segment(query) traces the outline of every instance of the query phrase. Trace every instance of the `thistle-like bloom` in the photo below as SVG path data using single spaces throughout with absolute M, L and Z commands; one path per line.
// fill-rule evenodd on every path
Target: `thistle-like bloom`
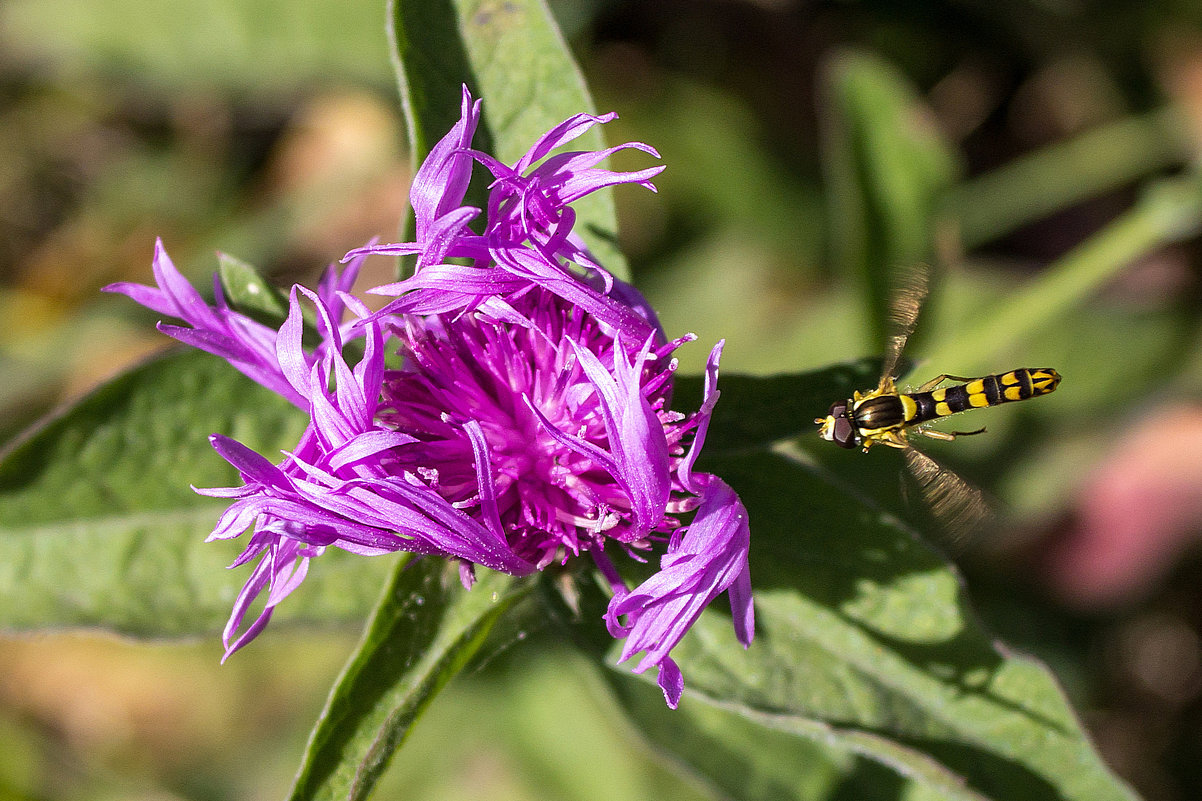
M 615 638 L 625 638 L 621 661 L 643 651 L 636 673 L 655 665 L 668 705 L 675 708 L 684 686 L 681 672 L 669 654 L 711 599 L 728 592 L 738 641 L 749 645 L 754 629 L 748 566 L 749 530 L 746 509 L 720 478 L 693 470 L 714 407 L 720 343 L 710 354 L 703 405 L 690 415 L 669 410 L 676 349 L 694 337 L 668 341 L 644 298 L 603 270 L 573 231 L 573 201 L 602 187 L 628 182 L 647 186 L 662 166 L 628 174 L 596 168 L 613 150 L 549 154 L 613 115 L 576 115 L 547 133 L 512 167 L 470 148 L 480 109 L 464 90 L 461 120 L 431 151 L 415 178 L 411 196 L 416 219 L 416 242 L 367 247 L 348 254 L 345 269 L 331 268 L 316 292 L 295 286 L 287 319 L 277 332 L 231 309 L 219 294 L 210 307 L 175 269 L 160 243 L 153 259 L 157 288 L 121 283 L 110 288 L 191 326 L 159 325 L 169 335 L 219 356 L 307 411 L 311 421 L 298 443 L 278 464 L 221 434 L 211 436 L 212 445 L 242 475 L 242 487 L 198 491 L 232 500 L 209 539 L 229 539 L 254 530 L 235 567 L 259 559 L 236 602 L 224 636 L 227 657 L 262 631 L 277 604 L 302 582 L 312 559 L 331 546 L 367 556 L 399 551 L 458 559 L 465 587 L 473 582 L 475 565 L 522 576 L 588 553 L 614 591 L 605 622 Z M 371 291 L 396 298 L 374 314 L 348 292 L 367 254 L 416 254 L 417 269 L 411 278 Z M 480 162 L 494 175 L 482 234 L 467 227 L 482 211 L 462 204 L 472 170 Z M 616 552 L 643 562 L 661 548 L 660 571 L 630 590 L 610 557 Z M 302 298 L 315 307 L 320 344 L 308 349 L 303 342 Z M 265 607 L 243 628 L 253 602 L 266 590 Z M 400 369 L 387 368 L 384 357 L 395 350 L 402 357 Z M 343 347 L 353 339 L 360 356 L 352 366 Z M 621 145 L 658 155 L 643 143 Z

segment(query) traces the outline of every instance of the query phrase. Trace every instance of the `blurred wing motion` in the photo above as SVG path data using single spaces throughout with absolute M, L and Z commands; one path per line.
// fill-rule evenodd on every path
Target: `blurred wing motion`
M 968 536 L 991 516 L 991 510 L 981 490 L 970 484 L 957 474 L 915 448 L 909 447 L 904 452 L 907 467 L 917 482 L 925 500 L 936 517 L 954 534 Z
M 902 275 L 892 297 L 889 312 L 889 334 L 887 339 L 885 355 L 882 366 L 882 382 L 886 377 L 891 380 L 896 379 L 896 369 L 907 342 L 915 329 L 920 313 L 929 293 L 929 270 L 924 267 L 916 267 Z

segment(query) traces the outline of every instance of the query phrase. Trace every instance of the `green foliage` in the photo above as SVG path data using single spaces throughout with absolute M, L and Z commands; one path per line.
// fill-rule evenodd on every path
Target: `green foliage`
M 784 736 L 813 741 L 838 755 L 864 757 L 888 767 L 938 798 L 1045 799 L 1134 799 L 1101 763 L 1046 667 L 994 644 L 969 611 L 959 578 L 945 561 L 890 515 L 863 503 L 859 488 L 838 481 L 807 459 L 788 452 L 714 458 L 706 463 L 738 488 L 757 527 L 752 557 L 757 589 L 757 642 L 745 652 L 729 638 L 727 622 L 712 614 L 677 651 L 698 701 L 740 721 L 748 737 L 727 739 L 722 749 L 731 759 L 752 760 L 761 742 L 779 742 Z M 714 744 L 705 739 L 689 748 L 674 747 L 665 732 L 662 745 L 709 776 Z M 796 787 L 796 765 L 787 765 L 768 774 Z M 792 499 L 807 498 L 803 513 Z
M 473 145 L 511 164 L 521 157 L 540 135 L 574 114 L 596 112 L 579 70 L 543 0 L 500 2 L 492 0 L 392 0 L 390 30 L 396 50 L 397 77 L 409 130 L 412 154 L 421 159 L 459 118 L 460 87 L 466 84 L 475 98 L 484 100 L 484 114 Z M 624 258 L 616 245 L 615 210 L 611 193 L 594 193 L 573 206 L 577 213 L 576 230 L 610 272 L 621 278 L 629 278 Z M 572 149 L 597 150 L 605 148 L 602 131 L 595 127 L 573 142 Z M 483 186 L 477 183 L 466 201 L 483 208 Z
M 998 169 L 953 186 L 945 196 L 944 212 L 956 218 L 960 235 L 966 248 L 979 246 L 1090 197 L 1190 159 L 1192 149 L 1177 108 L 1170 106 L 1142 116 L 1124 117 L 1082 135 L 1020 157 Z
M 315 81 L 325 82 L 355 78 L 383 83 L 387 77 L 385 43 L 377 34 L 383 16 L 379 3 L 371 0 L 349 2 L 296 4 L 282 0 L 219 0 L 207 3 L 162 3 L 157 0 L 113 0 L 103 3 L 76 3 L 69 0 L 14 0 L 0 9 L 0 28 L 7 29 L 7 44 L 19 54 L 33 42 L 47 42 L 63 69 L 77 73 L 89 70 L 144 73 L 179 89 L 203 87 L 234 86 L 244 92 L 267 95 L 280 90 L 295 91 Z M 43 51 L 33 50 L 35 57 L 43 57 Z
M 532 583 L 490 572 L 468 592 L 460 584 L 456 567 L 437 559 L 401 563 L 369 622 L 358 651 L 344 670 L 317 723 L 290 798 L 295 800 L 332 798 L 366 799 L 397 748 L 403 743 L 416 720 L 447 682 L 464 668 L 482 646 L 499 617 L 514 613 L 514 608 L 529 592 Z
M 945 221 L 936 216 L 942 195 L 962 171 L 956 155 L 944 141 L 933 118 L 907 79 L 880 58 L 866 52 L 846 51 L 829 59 L 824 77 L 822 113 L 830 240 L 834 265 L 842 275 L 855 276 L 864 287 L 871 337 L 865 344 L 872 350 L 883 346 L 887 333 L 885 322 L 889 300 L 898 283 L 897 271 L 932 262 L 937 255 L 937 238 Z
M 1039 277 L 990 307 L 962 329 L 958 338 L 948 340 L 930 354 L 934 363 L 959 365 L 956 369 L 987 370 L 980 360 L 1009 350 L 1018 341 L 1041 334 L 1051 325 L 1098 290 L 1134 261 L 1158 248 L 1194 237 L 1202 224 L 1202 178 L 1195 172 L 1153 182 L 1135 205 L 1103 230 L 1048 267 Z
M 865 471 L 850 479 L 836 464 L 844 454 L 766 441 L 807 424 L 817 397 L 840 398 L 861 382 L 866 366 L 766 379 L 739 378 L 724 385 L 722 405 L 758 410 L 756 427 L 765 436 L 710 440 L 701 467 L 723 476 L 741 493 L 754 525 L 751 561 L 756 589 L 757 639 L 746 652 L 731 637 L 729 619 L 711 609 L 674 653 L 686 667 L 687 700 L 678 711 L 688 725 L 661 709 L 657 689 L 638 688 L 619 668 L 610 678 L 625 707 L 655 743 L 727 793 L 743 798 L 834 797 L 868 780 L 876 790 L 853 796 L 971 799 L 1129 799 L 1135 797 L 1102 765 L 1051 674 L 1043 665 L 993 642 L 968 607 L 961 581 L 954 569 L 875 499 L 888 496 L 888 481 L 862 481 Z M 796 406 L 771 401 L 791 394 L 802 399 Z
M 278 328 L 288 314 L 288 297 L 277 288 L 268 283 L 252 265 L 222 252 L 218 257 L 219 262 L 218 273 L 225 298 L 233 308 L 265 324 Z
M 237 373 L 221 360 L 196 352 L 172 352 L 117 378 L 40 425 L 2 453 L 0 471 L 0 626 L 9 631 L 76 626 L 100 627 L 122 633 L 158 637 L 212 633 L 222 627 L 245 576 L 223 569 L 238 554 L 238 545 L 204 542 L 224 507 L 221 502 L 195 494 L 190 487 L 237 486 L 239 476 L 208 446 L 209 433 L 222 432 L 267 453 L 294 445 L 304 421 L 298 409 Z M 360 618 L 373 602 L 391 560 L 365 560 L 333 553 L 299 602 L 278 610 L 278 621 L 326 622 Z

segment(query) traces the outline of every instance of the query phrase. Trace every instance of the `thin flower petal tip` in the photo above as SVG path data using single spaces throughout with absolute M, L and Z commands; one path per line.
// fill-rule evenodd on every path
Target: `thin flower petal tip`
M 470 149 L 482 107 L 464 90 L 460 119 L 416 173 L 412 199 L 418 222 L 415 242 L 367 246 L 347 253 L 347 266 L 328 270 L 316 291 L 293 288 L 287 318 L 278 330 L 266 329 L 216 301 L 207 305 L 177 272 L 160 243 L 155 254 L 156 287 L 117 289 L 187 324 L 164 326 L 169 335 L 217 354 L 305 410 L 309 424 L 293 448 L 269 458 L 222 434 L 212 436 L 213 448 L 238 471 L 242 486 L 198 491 L 230 501 L 209 539 L 250 537 L 233 566 L 252 566 L 223 635 L 226 658 L 255 638 L 328 546 L 367 556 L 399 551 L 457 560 L 465 589 L 473 584 L 477 566 L 522 576 L 589 555 L 613 589 L 604 623 L 624 644 L 622 660 L 644 653 L 634 671 L 656 667 L 667 704 L 677 706 L 685 678 L 670 654 L 706 606 L 724 591 L 729 595 L 739 642 L 750 643 L 754 625 L 748 566 L 749 529 L 746 510 L 729 485 L 694 468 L 717 398 L 717 347 L 711 355 L 703 405 L 691 413 L 670 410 L 677 349 L 696 337 L 667 339 L 647 299 L 598 265 L 574 230 L 573 201 L 603 187 L 629 182 L 647 187 L 662 166 L 623 174 L 596 166 L 621 147 L 658 155 L 642 142 L 594 152 L 559 153 L 557 149 L 614 116 L 575 115 L 545 134 L 512 166 Z M 373 290 L 395 299 L 374 313 L 348 292 L 367 253 L 416 254 L 418 270 L 409 278 Z M 462 204 L 473 166 L 481 164 L 495 175 L 485 213 Z M 628 589 L 609 554 L 652 562 L 659 551 L 659 570 L 639 586 Z M 317 337 L 305 335 L 305 318 L 317 320 Z
M 662 661 L 657 682 L 663 692 L 666 705 L 673 710 L 677 708 L 684 689 L 684 678 L 679 666 L 670 658 L 665 657 Z
M 674 685 L 669 654 L 712 600 L 723 592 L 729 594 L 736 637 L 744 647 L 749 646 L 754 634 L 754 608 L 750 590 L 749 554 L 750 530 L 747 512 L 740 499 L 729 486 L 715 476 L 707 475 L 700 477 L 704 487 L 700 505 L 692 522 L 670 544 L 661 561 L 660 571 L 632 590 L 614 596 L 606 613 L 607 626 L 614 635 L 626 637 L 619 661 L 626 661 L 641 651 L 645 654 L 634 671 L 641 672 L 653 666 L 660 667 L 661 685 L 668 692 L 664 682 Z

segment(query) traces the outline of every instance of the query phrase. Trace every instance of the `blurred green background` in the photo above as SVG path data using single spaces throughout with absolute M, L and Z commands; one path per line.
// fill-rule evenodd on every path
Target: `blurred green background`
M 854 277 L 840 270 L 846 188 L 833 149 L 830 80 L 848 49 L 874 54 L 912 88 L 963 177 L 946 201 L 962 235 L 937 266 L 936 292 L 910 356 L 955 351 L 956 336 L 991 302 L 1012 292 L 1130 209 L 1152 179 L 1191 168 L 1202 123 L 1202 6 L 1182 0 L 838 2 L 598 1 L 552 3 L 602 109 L 620 112 L 607 138 L 651 142 L 668 164 L 657 193 L 619 192 L 624 251 L 671 334 L 695 331 L 702 341 L 682 351 L 685 371 L 697 372 L 714 340 L 727 338 L 724 371 L 762 373 L 808 369 L 879 352 Z M 372 236 L 395 239 L 410 174 L 379 0 L 292 2 L 277 0 L 6 0 L 0 21 L 0 443 L 52 408 L 165 344 L 151 314 L 97 290 L 113 280 L 149 281 L 153 237 L 161 235 L 180 268 L 204 286 L 219 249 L 257 265 L 281 283 L 304 280 Z M 917 381 L 934 373 L 1056 366 L 1066 377 L 1056 397 L 990 412 L 990 435 L 930 450 L 988 487 L 1013 514 L 1003 530 L 961 552 L 971 592 L 988 624 L 1007 641 L 1047 659 L 1063 680 L 1107 761 L 1151 800 L 1202 796 L 1202 569 L 1188 546 L 1202 527 L 1202 438 L 1199 244 L 1190 231 L 1143 255 L 1070 312 L 972 364 L 923 364 Z M 302 632 L 279 628 L 221 668 L 218 638 L 190 644 L 133 644 L 95 636 L 13 637 L 0 642 L 0 799 L 279 798 L 291 777 L 311 722 L 358 631 Z M 709 798 L 707 789 L 649 755 L 575 655 L 544 641 L 523 644 L 456 682 L 422 722 L 378 798 L 473 799 Z M 646 156 L 625 153 L 618 166 L 645 167 Z

